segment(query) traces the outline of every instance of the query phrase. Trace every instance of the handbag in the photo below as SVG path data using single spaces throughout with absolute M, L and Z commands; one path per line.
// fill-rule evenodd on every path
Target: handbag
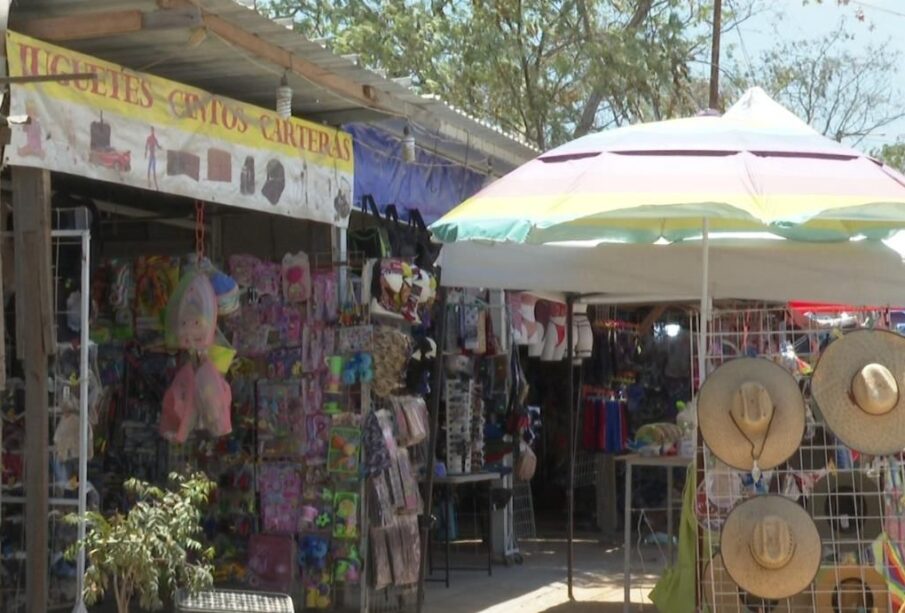
M 388 229 L 392 253 L 396 257 L 411 259 L 417 266 L 429 272 L 433 271 L 434 263 L 440 253 L 440 245 L 431 243 L 431 235 L 418 209 L 409 209 L 409 219 L 404 223 L 400 221 L 396 204 L 388 204 L 385 209 L 385 218 L 387 222 L 392 222 Z
M 379 259 L 391 256 L 391 243 L 386 223 L 381 216 L 373 197 L 366 193 L 361 200 L 361 208 L 366 217 L 372 218 L 375 224 L 349 231 L 348 236 L 350 251 L 354 253 L 360 253 L 364 257 L 369 259 L 374 258 Z

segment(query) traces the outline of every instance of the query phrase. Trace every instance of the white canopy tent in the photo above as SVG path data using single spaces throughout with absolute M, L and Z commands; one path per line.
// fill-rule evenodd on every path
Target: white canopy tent
M 444 245 L 441 254 L 441 284 L 448 287 L 466 287 L 572 293 L 594 302 L 625 302 L 628 295 L 636 302 L 685 301 L 698 300 L 702 293 L 702 270 L 704 254 L 699 243 L 689 242 L 666 245 L 613 244 L 607 243 L 587 247 L 466 241 Z M 781 302 L 794 300 L 884 306 L 905 306 L 905 266 L 900 255 L 881 243 L 866 241 L 835 243 L 806 243 L 782 240 L 710 240 L 709 294 L 712 299 L 744 299 Z

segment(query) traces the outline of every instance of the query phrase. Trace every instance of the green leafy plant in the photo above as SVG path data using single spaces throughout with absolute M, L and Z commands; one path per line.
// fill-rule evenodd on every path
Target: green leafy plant
M 160 609 L 163 605 L 162 595 L 172 595 L 180 587 L 193 592 L 210 587 L 213 581 L 211 561 L 214 555 L 213 549 L 205 549 L 198 538 L 201 531 L 202 510 L 215 486 L 202 472 L 187 477 L 177 474 L 170 474 L 172 485 L 166 490 L 135 479 L 126 480 L 124 487 L 137 501 L 126 515 L 117 512 L 107 518 L 98 513 L 88 513 L 86 536 L 83 542 L 75 543 L 67 552 L 67 557 L 74 558 L 83 545 L 90 566 L 86 569 L 84 595 L 87 604 L 95 604 L 112 587 L 119 613 L 127 613 L 134 597 L 144 609 Z M 70 514 L 66 521 L 77 526 L 79 516 Z

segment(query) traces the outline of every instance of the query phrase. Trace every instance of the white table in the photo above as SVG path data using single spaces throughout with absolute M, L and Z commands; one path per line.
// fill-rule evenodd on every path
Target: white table
M 667 469 L 667 526 L 669 563 L 673 563 L 673 471 L 677 469 L 686 469 L 693 462 L 693 458 L 678 456 L 645 456 L 635 453 L 615 457 L 616 461 L 625 463 L 624 539 L 624 612 L 629 613 L 631 609 L 631 551 L 633 472 L 633 467 L 649 467 Z

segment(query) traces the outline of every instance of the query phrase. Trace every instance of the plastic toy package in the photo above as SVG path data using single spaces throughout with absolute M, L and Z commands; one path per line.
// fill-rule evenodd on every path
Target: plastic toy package
M 257 412 L 260 443 L 262 455 L 295 457 L 301 455 L 304 445 L 304 437 L 299 435 L 305 432 L 304 414 L 302 409 L 301 384 L 297 379 L 283 382 L 260 381 L 258 385 L 257 398 Z
M 386 477 L 386 473 L 382 473 L 370 479 L 370 482 L 376 503 L 370 505 L 371 521 L 371 525 L 389 526 L 393 521 L 396 514 L 396 510 Z
M 354 585 L 360 582 L 362 567 L 362 561 L 358 549 L 357 543 L 353 541 L 334 541 L 332 550 L 333 566 L 333 579 L 336 584 L 347 584 Z
M 299 512 L 298 529 L 300 533 L 315 532 L 329 534 L 334 520 L 334 495 L 331 489 L 324 484 L 319 482 L 320 476 L 315 476 L 309 468 L 306 478 L 301 507 Z
M 299 544 L 298 561 L 303 579 L 305 598 L 304 609 L 326 609 L 332 607 L 332 591 L 333 587 L 330 545 L 328 538 L 317 535 L 306 535 L 300 539 Z
M 333 532 L 333 536 L 340 539 L 357 539 L 359 535 L 359 494 L 352 492 L 345 492 L 341 491 L 335 493 L 333 498 L 334 510 L 333 514 L 334 518 Z
M 401 577 L 397 577 L 397 585 L 410 585 L 418 582 L 421 555 L 420 538 L 417 517 L 412 516 L 399 517 L 397 525 L 399 532 L 399 540 L 402 548 L 403 572 Z
M 306 430 L 305 447 L 305 456 L 306 460 L 309 465 L 323 465 L 327 463 L 330 440 L 330 427 L 331 423 L 330 416 L 320 413 L 314 413 L 305 415 Z
M 361 432 L 360 428 L 344 426 L 335 426 L 330 430 L 329 441 L 329 448 L 327 462 L 328 472 L 347 475 L 358 475 L 361 440 Z
M 252 534 L 249 541 L 247 572 L 247 579 L 252 588 L 273 590 L 288 592 L 292 584 L 293 556 L 294 542 L 291 537 L 274 535 Z
M 349 354 L 364 351 L 370 351 L 371 347 L 373 331 L 372 326 L 368 325 L 360 325 L 358 326 L 350 326 L 340 327 L 338 333 L 338 352 L 344 354 Z
M 386 588 L 392 583 L 393 579 L 388 542 L 388 536 L 389 528 L 373 527 L 369 529 L 370 557 L 371 566 L 370 573 L 374 589 L 379 590 Z
M 308 255 L 301 251 L 295 254 L 286 253 L 282 260 L 281 271 L 283 295 L 286 302 L 297 303 L 308 301 L 311 295 L 311 273 Z
M 316 321 L 331 323 L 337 320 L 339 312 L 337 283 L 338 285 L 338 275 L 336 271 L 316 272 L 312 276 L 312 301 L 311 318 Z
M 403 510 L 407 513 L 420 513 L 422 504 L 417 481 L 417 476 L 412 468 L 407 449 L 403 448 L 398 448 L 396 452 L 396 464 L 400 475 L 403 497 Z
M 294 464 L 272 464 L 263 464 L 259 478 L 259 484 L 264 530 L 270 532 L 292 534 L 296 532 L 299 524 L 300 502 L 302 491 L 302 485 L 300 467 Z

